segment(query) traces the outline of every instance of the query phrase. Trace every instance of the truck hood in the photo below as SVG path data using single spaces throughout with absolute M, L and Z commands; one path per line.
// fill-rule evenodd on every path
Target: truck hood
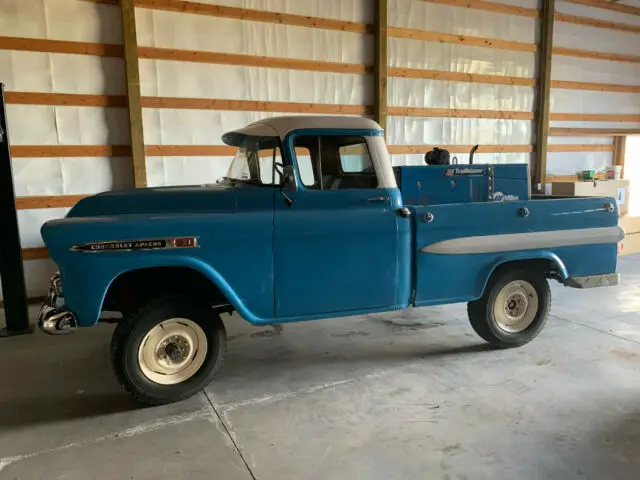
M 76 204 L 68 214 L 66 218 L 106 216 L 116 216 L 132 214 L 138 214 L 212 213 L 235 212 L 242 210 L 262 210 L 266 208 L 272 208 L 272 201 L 273 189 L 261 187 L 249 186 L 213 185 L 209 186 L 179 187 L 144 188 L 107 192 L 85 198 Z
M 42 226 L 41 233 L 54 261 L 59 265 L 61 270 L 72 245 L 91 242 L 190 236 L 210 236 L 211 228 L 224 233 L 228 224 L 249 226 L 259 218 L 273 219 L 274 200 L 279 192 L 277 188 L 264 187 L 237 183 L 206 186 L 131 189 L 104 193 L 84 198 L 74 206 L 65 218 L 50 220 Z M 229 213 L 246 213 L 253 219 L 248 221 L 244 215 L 229 215 Z

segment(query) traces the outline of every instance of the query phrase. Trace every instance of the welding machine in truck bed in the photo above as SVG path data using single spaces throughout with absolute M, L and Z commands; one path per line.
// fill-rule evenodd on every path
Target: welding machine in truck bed
M 479 202 L 530 200 L 529 170 L 527 164 L 498 164 L 494 165 L 478 164 L 460 165 L 434 165 L 394 167 L 394 173 L 405 204 L 412 205 L 424 205 Z

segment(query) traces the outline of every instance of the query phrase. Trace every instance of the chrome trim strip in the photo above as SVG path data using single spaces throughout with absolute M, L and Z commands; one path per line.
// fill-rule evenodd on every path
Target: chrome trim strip
M 502 252 L 581 245 L 617 243 L 624 239 L 625 231 L 619 226 L 584 229 L 549 231 L 465 237 L 446 240 L 424 246 L 421 251 L 426 253 L 445 254 L 477 254 Z
M 619 284 L 620 280 L 620 276 L 619 272 L 614 274 L 595 275 L 591 276 L 575 277 L 567 278 L 566 285 L 573 288 L 578 288 L 582 289 L 599 287 L 614 286 Z
M 91 242 L 74 245 L 69 250 L 85 253 L 125 252 L 153 250 L 159 250 L 185 248 L 199 248 L 199 237 L 192 237 L 187 236 L 183 237 L 160 238 L 146 239 L 118 240 Z M 178 240 L 187 240 L 193 240 L 193 245 L 178 246 L 174 243 Z M 113 245 L 113 248 L 107 248 L 107 245 Z

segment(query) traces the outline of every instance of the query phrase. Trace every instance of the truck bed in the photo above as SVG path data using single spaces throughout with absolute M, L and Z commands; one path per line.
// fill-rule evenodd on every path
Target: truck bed
M 450 303 L 471 301 L 480 297 L 491 271 L 507 258 L 511 261 L 521 259 L 544 259 L 562 281 L 575 277 L 603 274 L 615 271 L 617 258 L 617 244 L 625 234 L 618 225 L 617 205 L 613 198 L 598 197 L 562 198 L 538 197 L 534 200 L 409 206 L 413 213 L 415 233 L 415 297 L 413 303 L 417 306 L 446 302 Z

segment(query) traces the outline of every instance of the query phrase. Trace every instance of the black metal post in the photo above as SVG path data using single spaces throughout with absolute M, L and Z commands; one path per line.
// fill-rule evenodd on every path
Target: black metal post
M 5 100 L 4 95 L 4 85 L 0 82 L 0 278 L 2 287 L 6 324 L 6 328 L 0 330 L 0 336 L 9 336 L 33 332 L 29 325 L 28 307 L 17 214 L 10 153 Z

